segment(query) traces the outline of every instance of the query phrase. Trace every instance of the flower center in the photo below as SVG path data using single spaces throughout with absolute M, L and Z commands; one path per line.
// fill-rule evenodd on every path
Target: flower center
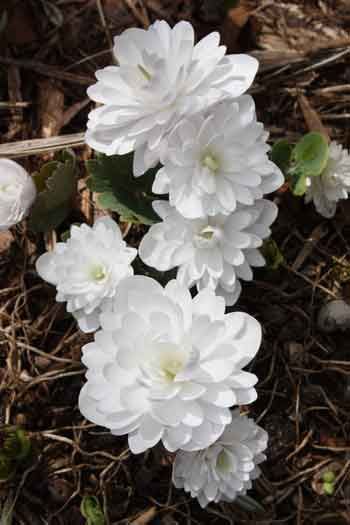
M 95 264 L 90 270 L 90 275 L 91 277 L 94 281 L 99 283 L 105 280 L 107 276 L 107 271 L 104 265 L 102 264 Z
M 15 193 L 17 189 L 17 185 L 15 184 L 2 184 L 4 185 L 0 185 L 0 193 L 7 194 L 13 194 Z
M 140 64 L 137 65 L 139 66 L 137 66 L 141 73 L 147 81 L 151 81 L 152 79 L 152 75 L 148 72 L 146 68 Z
M 217 458 L 216 466 L 217 470 L 223 473 L 227 473 L 231 471 L 232 471 L 232 462 L 231 458 L 225 450 L 222 450 L 219 454 Z
M 202 160 L 202 165 L 206 167 L 215 174 L 219 169 L 220 167 L 220 163 L 217 157 L 217 156 L 212 153 L 207 152 L 203 157 Z
M 161 369 L 165 378 L 167 382 L 172 382 L 174 381 L 177 374 L 182 370 L 184 363 L 179 359 L 173 359 L 170 357 L 169 359 L 165 359 L 161 365 Z
M 146 375 L 154 381 L 162 383 L 173 383 L 176 379 L 176 377 L 185 367 L 189 357 L 187 348 L 170 342 L 158 342 L 154 346 L 149 360 L 142 365 L 142 369 L 145 371 Z
M 220 230 L 216 227 L 209 225 L 207 225 L 199 231 L 194 238 L 195 245 L 199 248 L 208 248 L 214 246 L 217 242 L 220 236 Z

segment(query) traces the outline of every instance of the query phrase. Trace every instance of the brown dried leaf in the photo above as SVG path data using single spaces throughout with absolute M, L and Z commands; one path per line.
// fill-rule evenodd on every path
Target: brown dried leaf
M 153 507 L 148 510 L 140 515 L 136 520 L 132 521 L 130 525 L 146 525 L 150 523 L 156 515 L 157 511 L 156 507 Z
M 222 27 L 221 31 L 223 43 L 226 45 L 229 52 L 238 51 L 238 39 L 243 28 L 247 23 L 250 17 L 251 13 L 247 6 L 244 5 L 244 2 L 240 2 L 239 6 L 235 8 L 230 9 L 228 12 Z
M 47 138 L 58 135 L 63 124 L 64 104 L 64 94 L 62 90 L 57 87 L 57 83 L 54 83 L 50 80 L 44 79 L 39 84 L 39 111 L 40 133 L 43 138 Z
M 9 231 L 1 231 L 0 234 L 0 256 L 4 254 L 4 253 L 8 251 L 11 245 L 14 240 L 14 238 L 11 232 Z
M 330 142 L 330 137 L 328 131 L 324 126 L 319 115 L 315 109 L 311 105 L 308 99 L 304 95 L 300 94 L 298 97 L 298 101 L 308 128 L 311 131 L 319 132 L 325 136 L 328 142 Z

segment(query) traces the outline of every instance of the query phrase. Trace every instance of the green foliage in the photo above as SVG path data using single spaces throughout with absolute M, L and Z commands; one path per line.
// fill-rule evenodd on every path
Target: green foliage
M 334 482 L 336 478 L 335 473 L 331 471 L 328 471 L 323 474 L 322 478 L 325 483 L 334 483 Z
M 76 161 L 74 153 L 67 150 L 57 157 L 57 160 L 51 161 L 43 165 L 39 172 L 34 174 L 33 178 L 37 188 L 38 194 L 35 202 L 30 214 L 29 223 L 30 228 L 36 232 L 46 232 L 55 228 L 63 222 L 71 211 L 76 190 Z
M 281 170 L 285 175 L 289 183 L 290 188 L 293 194 L 297 196 L 303 196 L 307 189 L 307 179 L 310 177 L 316 177 L 321 175 L 327 164 L 329 156 L 329 149 L 327 140 L 321 133 L 315 132 L 310 132 L 303 137 L 295 146 L 289 144 L 287 140 L 283 140 L 276 142 L 271 151 L 270 158 Z
M 292 161 L 295 166 L 295 169 L 302 171 L 304 176 L 319 176 L 326 167 L 329 155 L 329 150 L 327 140 L 321 133 L 315 132 L 311 132 L 304 136 L 296 145 L 292 154 Z
M 334 494 L 335 489 L 335 485 L 334 483 L 336 479 L 336 474 L 332 471 L 326 471 L 322 476 L 323 485 L 322 486 L 324 494 L 331 496 Z
M 1 443 L 0 454 L 0 479 L 5 480 L 13 474 L 20 463 L 25 462 L 29 456 L 31 451 L 31 443 L 29 438 L 24 430 L 13 426 L 3 426 L 0 431 L 0 439 Z
M 5 435 L 3 447 L 3 451 L 11 460 L 20 461 L 25 460 L 29 456 L 31 449 L 31 443 L 27 435 L 23 429 L 17 428 L 12 428 L 4 430 Z
M 270 155 L 271 160 L 277 165 L 284 174 L 286 174 L 289 166 L 292 154 L 293 149 L 293 145 L 292 145 L 286 140 L 280 140 L 273 145 Z
M 332 483 L 324 483 L 323 486 L 323 490 L 326 495 L 331 496 L 334 494 L 335 488 L 334 484 Z
M 83 516 L 87 520 L 85 525 L 105 525 L 105 517 L 97 497 L 93 496 L 85 496 L 82 500 L 80 509 Z
M 235 501 L 235 503 L 239 505 L 242 509 L 248 512 L 260 513 L 264 513 L 266 512 L 263 506 L 254 499 L 247 495 L 243 495 L 245 496 L 238 496 Z
M 9 491 L 7 497 L 4 501 L 0 503 L 0 525 L 12 525 L 13 523 L 13 519 L 14 509 L 16 501 L 16 497 L 13 496 L 12 491 Z
M 3 481 L 7 480 L 10 477 L 14 470 L 14 465 L 13 461 L 4 454 L 0 452 L 0 480 Z
M 265 240 L 261 249 L 262 254 L 266 261 L 266 266 L 268 269 L 277 270 L 281 265 L 284 261 L 284 257 L 279 248 L 276 242 L 272 238 L 268 238 L 270 239 Z
M 315 132 L 311 132 L 304 136 L 296 145 L 293 150 L 291 158 L 291 164 L 289 170 L 289 179 L 291 188 L 294 195 L 301 196 L 305 194 L 307 187 L 307 177 L 313 177 L 320 176 L 324 170 L 327 164 L 329 155 L 329 147 L 326 139 L 322 134 Z
M 88 186 L 92 191 L 99 193 L 98 202 L 101 208 L 116 212 L 120 215 L 122 220 L 133 223 L 152 224 L 159 221 L 159 218 L 152 208 L 152 203 L 154 196 L 152 193 L 152 186 L 156 169 L 149 170 L 146 174 L 139 178 L 135 178 L 132 173 L 133 154 L 120 156 L 116 155 L 112 156 L 98 155 L 96 159 L 87 162 L 87 169 L 89 173 Z

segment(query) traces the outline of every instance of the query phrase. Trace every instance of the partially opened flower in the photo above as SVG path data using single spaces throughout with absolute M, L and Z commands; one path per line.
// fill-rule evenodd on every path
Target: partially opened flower
M 198 450 L 209 446 L 221 435 L 226 425 L 231 422 L 230 406 L 251 403 L 256 399 L 255 384 L 257 380 L 255 375 L 242 370 L 255 355 L 260 345 L 261 335 L 260 323 L 246 313 L 225 314 L 225 302 L 208 289 L 203 290 L 193 300 L 188 290 L 173 280 L 164 288 L 153 279 L 142 276 L 135 276 L 122 281 L 112 307 L 101 315 L 102 329 L 95 334 L 95 341 L 83 347 L 83 361 L 87 368 L 87 382 L 80 393 L 79 406 L 82 413 L 89 421 L 108 428 L 116 435 L 127 435 L 132 453 L 140 453 L 162 441 L 169 452 L 179 449 Z
M 245 95 L 234 100 L 222 102 L 214 106 L 208 111 L 183 119 L 170 134 L 167 140 L 167 145 L 161 158 L 164 167 L 158 171 L 153 187 L 154 192 L 160 194 L 169 193 L 170 203 L 186 218 L 197 218 L 220 213 L 228 214 L 235 210 L 238 203 L 250 205 L 268 193 L 277 189 L 283 184 L 284 178 L 280 170 L 269 160 L 267 153 L 270 148 L 266 142 L 268 134 L 264 130 L 263 125 L 256 120 L 255 105 L 252 97 Z
M 178 451 L 173 468 L 173 483 L 178 488 L 182 488 L 196 498 L 203 508 L 211 502 L 227 501 L 232 502 L 239 496 L 245 495 L 252 486 L 252 480 L 256 479 L 260 474 L 259 464 L 267 458 L 263 453 L 267 447 L 268 437 L 267 433 L 252 420 L 245 416 L 241 416 L 238 409 L 233 412 L 231 424 L 227 426 L 221 437 L 209 448 L 196 452 L 190 452 Z
M 27 216 L 29 210 L 35 199 L 37 194 L 35 184 L 30 176 L 21 165 L 10 159 L 0 159 L 0 231 L 8 229 L 18 223 Z
M 135 150 L 134 165 L 134 175 L 140 175 L 158 162 L 163 139 L 179 120 L 185 115 L 199 111 L 220 99 L 239 96 L 247 90 L 253 81 L 258 65 L 257 60 L 247 55 L 231 55 L 225 56 L 226 48 L 219 45 L 219 33 L 211 33 L 195 45 L 193 28 L 190 23 L 181 21 L 172 28 L 164 21 L 157 21 L 146 30 L 137 28 L 128 29 L 115 39 L 114 53 L 120 65 L 107 67 L 96 72 L 97 83 L 88 89 L 88 94 L 91 99 L 104 105 L 90 112 L 86 140 L 92 148 L 108 155 L 129 153 Z
M 306 203 L 313 201 L 315 207 L 319 214 L 327 218 L 332 218 L 335 214 L 338 201 L 343 199 L 347 199 L 350 191 L 350 153 L 340 145 L 333 141 L 329 146 L 329 157 L 327 165 L 325 169 L 321 175 L 317 177 L 310 177 L 308 180 L 308 187 L 305 196 Z
M 118 286 L 121 280 L 133 274 L 131 264 L 137 253 L 136 249 L 128 247 L 123 240 L 118 226 L 110 217 L 104 217 L 97 220 L 92 228 L 85 224 L 71 227 L 70 238 L 65 242 L 58 242 L 53 251 L 44 254 L 37 259 L 36 267 L 39 274 L 46 281 L 56 286 L 57 290 L 56 300 L 60 302 L 67 302 L 67 311 L 72 313 L 77 320 L 82 331 L 89 332 L 96 330 L 99 326 L 99 316 L 101 309 L 116 294 Z
M 253 276 L 251 267 L 264 265 L 265 261 L 259 250 L 265 238 L 270 237 L 270 227 L 277 215 L 277 208 L 275 204 L 267 200 L 258 200 L 251 206 L 238 206 L 235 212 L 228 215 L 217 215 L 200 219 L 186 219 L 165 201 L 155 201 L 154 206 L 156 211 L 163 221 L 152 226 L 142 240 L 139 249 L 139 255 L 145 263 L 161 271 L 166 271 L 179 266 L 177 278 L 183 285 L 189 288 L 196 285 L 198 290 L 208 286 L 224 297 L 227 305 L 233 305 L 237 300 L 242 289 L 238 279 L 252 280 Z

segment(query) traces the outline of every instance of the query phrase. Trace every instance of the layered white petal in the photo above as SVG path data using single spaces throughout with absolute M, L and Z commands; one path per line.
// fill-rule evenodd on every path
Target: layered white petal
M 10 159 L 0 159 L 0 230 L 6 230 L 18 223 L 26 217 L 35 199 L 37 194 L 34 182 L 30 176 L 21 165 Z
M 135 28 L 128 29 L 115 39 L 114 53 L 119 64 L 96 72 L 97 83 L 88 89 L 88 95 L 94 101 L 104 105 L 90 112 L 86 140 L 92 148 L 108 155 L 123 154 L 135 151 L 134 173 L 137 177 L 158 162 L 162 151 L 163 140 L 183 116 L 201 111 L 219 100 L 240 96 L 251 86 L 259 65 L 255 59 L 247 55 L 225 55 L 226 48 L 219 45 L 219 33 L 212 33 L 195 45 L 193 27 L 187 22 L 180 22 L 172 28 L 164 21 L 157 21 L 146 30 Z
M 308 203 L 312 201 L 318 213 L 326 218 L 330 218 L 335 215 L 337 204 L 339 200 L 347 199 L 350 192 L 350 153 L 340 145 L 335 142 L 331 142 L 329 149 L 329 157 L 327 165 L 325 169 L 321 175 L 317 177 L 310 177 L 308 180 L 308 187 L 305 196 L 305 202 Z
M 39 257 L 36 263 L 36 270 L 42 278 L 57 288 L 56 300 L 60 302 L 67 302 L 67 311 L 73 314 L 83 332 L 91 332 L 97 330 L 100 325 L 99 315 L 103 309 L 115 295 L 119 284 L 121 280 L 133 274 L 131 263 L 136 256 L 136 249 L 128 247 L 123 240 L 118 225 L 108 217 L 104 217 L 97 220 L 92 228 L 85 224 L 71 227 L 71 235 L 67 242 L 57 243 L 53 251 L 46 253 Z
M 251 486 L 251 481 L 257 478 L 260 473 L 259 464 L 266 459 L 263 451 L 267 448 L 268 434 L 252 420 L 245 416 L 240 415 L 239 410 L 235 409 L 232 413 L 232 420 L 223 433 L 216 442 L 204 450 L 190 452 L 181 450 L 177 453 L 173 468 L 173 482 L 176 488 L 182 488 L 193 497 L 198 499 L 200 505 L 204 508 L 211 502 L 227 501 L 231 502 L 235 500 L 237 496 L 244 495 Z
M 256 377 L 242 370 L 241 362 L 245 365 L 254 357 L 260 345 L 261 331 L 259 323 L 247 314 L 225 315 L 224 302 L 209 289 L 202 290 L 193 300 L 187 289 L 174 280 L 163 289 L 156 281 L 147 277 L 133 276 L 120 283 L 117 295 L 100 317 L 102 329 L 95 334 L 95 341 L 83 347 L 83 361 L 87 368 L 87 382 L 80 395 L 79 405 L 83 415 L 91 421 L 108 428 L 116 435 L 128 434 L 130 448 L 135 453 L 140 453 L 153 446 L 161 440 L 169 451 L 180 449 L 191 451 L 207 447 L 219 438 L 231 420 L 230 407 L 237 404 L 237 399 L 256 399 L 255 387 Z
M 220 214 L 228 215 L 236 209 L 238 203 L 251 205 L 257 199 L 261 199 L 264 195 L 279 188 L 284 182 L 283 174 L 268 158 L 267 136 L 261 123 L 256 122 L 255 106 L 252 97 L 245 95 L 234 100 L 228 100 L 218 103 L 202 113 L 184 118 L 169 135 L 161 159 L 164 167 L 159 170 L 154 181 L 153 191 L 160 194 L 169 193 L 170 204 L 176 208 L 182 216 L 191 219 Z
M 187 219 L 168 203 L 164 201 L 156 201 L 153 205 L 163 221 L 152 226 L 143 238 L 139 248 L 139 255 L 145 263 L 161 271 L 167 271 L 178 266 L 177 278 L 182 285 L 189 288 L 196 286 L 198 290 L 208 287 L 214 290 L 225 299 L 226 305 L 233 305 L 237 300 L 241 291 L 239 279 L 250 281 L 253 276 L 251 267 L 264 265 L 264 259 L 258 249 L 271 232 L 270 227 L 277 215 L 277 206 L 268 200 L 260 199 L 250 206 L 238 205 L 236 210 L 228 215 L 219 214 L 197 219 Z

